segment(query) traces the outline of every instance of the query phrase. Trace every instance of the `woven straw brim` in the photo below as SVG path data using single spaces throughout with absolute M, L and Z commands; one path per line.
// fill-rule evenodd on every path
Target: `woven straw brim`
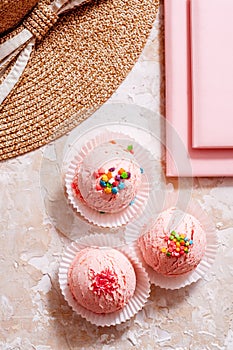
M 28 12 L 35 6 L 38 1 L 39 0 L 16 0 L 18 1 L 12 0 L 0 0 L 0 35 L 4 32 L 17 25 Z
M 159 0 L 103 0 L 92 2 L 64 15 L 50 32 L 36 47 L 20 81 L 3 103 L 0 110 L 0 160 L 8 159 L 35 149 L 66 133 L 85 119 L 105 102 L 117 88 L 132 68 L 139 56 L 143 48 L 157 14 Z

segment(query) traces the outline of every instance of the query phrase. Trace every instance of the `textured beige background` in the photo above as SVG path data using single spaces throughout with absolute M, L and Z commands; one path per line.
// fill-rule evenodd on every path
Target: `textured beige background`
M 62 157 L 66 136 L 51 145 L 21 157 L 0 163 L 0 215 L 0 263 L 1 274 L 0 283 L 0 349 L 40 350 L 97 349 L 110 350 L 119 349 L 208 350 L 233 350 L 233 298 L 232 293 L 233 271 L 233 178 L 196 178 L 192 180 L 174 181 L 164 180 L 168 189 L 179 188 L 189 192 L 192 188 L 192 195 L 211 215 L 216 226 L 219 240 L 219 249 L 215 265 L 204 278 L 195 284 L 177 291 L 167 291 L 153 286 L 151 296 L 145 308 L 129 321 L 117 327 L 97 328 L 74 314 L 61 295 L 58 284 L 58 266 L 63 248 L 73 237 L 64 234 L 63 229 L 57 231 L 50 217 L 62 218 L 63 198 L 63 193 L 55 193 L 61 182 L 60 175 L 53 174 L 54 164 Z M 158 40 L 162 21 L 157 20 L 144 51 L 133 70 L 108 103 L 112 102 L 135 104 L 155 112 L 163 112 L 163 49 Z M 64 230 L 71 228 L 68 213 L 64 223 Z M 85 228 L 88 232 L 92 232 L 93 228 Z

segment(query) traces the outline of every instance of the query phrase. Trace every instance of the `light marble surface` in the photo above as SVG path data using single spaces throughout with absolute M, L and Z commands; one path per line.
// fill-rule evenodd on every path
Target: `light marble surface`
M 0 249 L 1 274 L 0 287 L 0 350 L 63 350 L 77 349 L 94 350 L 135 349 L 152 350 L 157 349 L 172 350 L 233 350 L 233 298 L 232 294 L 233 268 L 232 262 L 233 254 L 233 178 L 202 178 L 170 180 L 163 176 L 162 167 L 158 168 L 160 181 L 158 185 L 165 191 L 175 189 L 184 193 L 197 200 L 212 218 L 216 226 L 219 243 L 219 247 L 215 264 L 205 277 L 195 284 L 175 291 L 171 291 L 153 287 L 150 298 L 144 309 L 129 321 L 119 326 L 107 328 L 97 328 L 73 313 L 61 295 L 58 282 L 58 267 L 63 249 L 70 241 L 79 235 L 103 231 L 86 225 L 80 225 L 78 230 L 72 211 L 68 209 L 62 190 L 63 158 L 72 138 L 78 135 L 76 131 L 62 138 L 49 145 L 29 154 L 4 162 L 0 163 L 1 214 L 0 227 L 1 244 Z M 136 105 L 141 106 L 134 122 L 139 125 L 145 121 L 140 112 L 143 107 L 150 111 L 145 127 L 149 129 L 152 125 L 158 130 L 158 139 L 163 140 L 163 134 L 157 121 L 163 122 L 158 116 L 163 114 L 164 103 L 163 49 L 160 43 L 158 33 L 161 29 L 160 21 L 157 19 L 147 44 L 139 60 L 131 72 L 104 108 L 111 108 L 111 104 L 130 105 L 133 109 Z M 101 121 L 101 108 L 88 122 L 75 130 L 83 130 L 90 125 L 95 125 Z M 161 142 L 155 142 L 153 152 L 163 163 Z M 128 121 L 126 116 L 122 123 Z

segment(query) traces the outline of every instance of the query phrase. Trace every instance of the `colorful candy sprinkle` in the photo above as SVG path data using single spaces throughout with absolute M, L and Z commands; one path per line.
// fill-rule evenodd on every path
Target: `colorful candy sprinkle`
M 136 197 L 133 199 L 132 199 L 129 205 L 131 206 L 132 205 L 135 203 Z
M 108 176 L 107 175 L 103 175 L 101 178 L 102 181 L 107 182 L 108 180 Z
M 125 184 L 122 182 L 120 182 L 118 186 L 118 189 L 121 190 L 125 188 Z
M 108 171 L 107 175 L 108 179 L 110 179 L 114 176 L 112 176 L 112 172 Z
M 166 241 L 166 246 L 165 246 L 161 248 L 161 252 L 165 254 L 169 257 L 179 257 L 190 252 L 190 250 L 193 244 L 193 240 L 191 240 L 185 235 L 187 234 L 179 234 L 175 231 L 171 231 L 169 237 L 167 234 L 164 238 L 165 243 Z
M 134 154 L 133 145 L 128 145 L 127 150 L 129 152 L 132 154 Z
M 128 176 L 127 172 L 122 172 L 121 175 L 122 180 L 123 179 L 127 179 L 128 177 Z
M 101 169 L 98 169 L 98 174 L 101 175 L 105 174 L 105 170 L 103 168 L 99 168 Z
M 117 194 L 118 192 L 118 188 L 116 187 L 112 187 L 111 191 L 113 194 Z
M 99 182 L 101 187 L 106 187 L 106 182 L 101 179 L 100 182 Z
M 101 191 L 107 194 L 110 194 L 117 195 L 119 191 L 124 189 L 126 185 L 125 182 L 126 181 L 131 178 L 131 173 L 122 168 L 121 167 L 118 171 L 115 167 L 110 167 L 110 168 L 106 170 L 102 168 L 99 169 L 93 173 L 94 177 L 98 180 L 96 184 L 96 189 L 97 191 Z

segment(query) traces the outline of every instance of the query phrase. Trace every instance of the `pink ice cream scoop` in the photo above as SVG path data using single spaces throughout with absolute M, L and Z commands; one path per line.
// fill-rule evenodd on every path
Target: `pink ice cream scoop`
M 152 220 L 149 224 L 143 227 L 141 234 L 138 240 L 138 244 L 142 253 L 145 262 L 157 272 L 169 276 L 176 276 L 181 275 L 193 270 L 199 264 L 205 253 L 206 241 L 206 234 L 201 224 L 194 216 L 172 207 L 160 214 L 156 220 Z
M 135 160 L 133 155 L 120 145 L 107 142 L 97 147 L 88 154 L 78 168 L 75 178 L 72 185 L 74 189 L 84 202 L 91 208 L 101 212 L 110 213 L 116 213 L 121 211 L 127 207 L 134 199 L 142 182 L 142 170 Z
M 133 295 L 136 287 L 136 277 L 134 269 L 131 263 L 125 255 L 119 251 L 111 248 L 93 248 L 86 248 L 78 252 L 71 265 L 68 272 L 68 281 L 69 287 L 73 296 L 78 303 L 87 309 L 92 311 L 95 313 L 110 313 L 122 309 Z

